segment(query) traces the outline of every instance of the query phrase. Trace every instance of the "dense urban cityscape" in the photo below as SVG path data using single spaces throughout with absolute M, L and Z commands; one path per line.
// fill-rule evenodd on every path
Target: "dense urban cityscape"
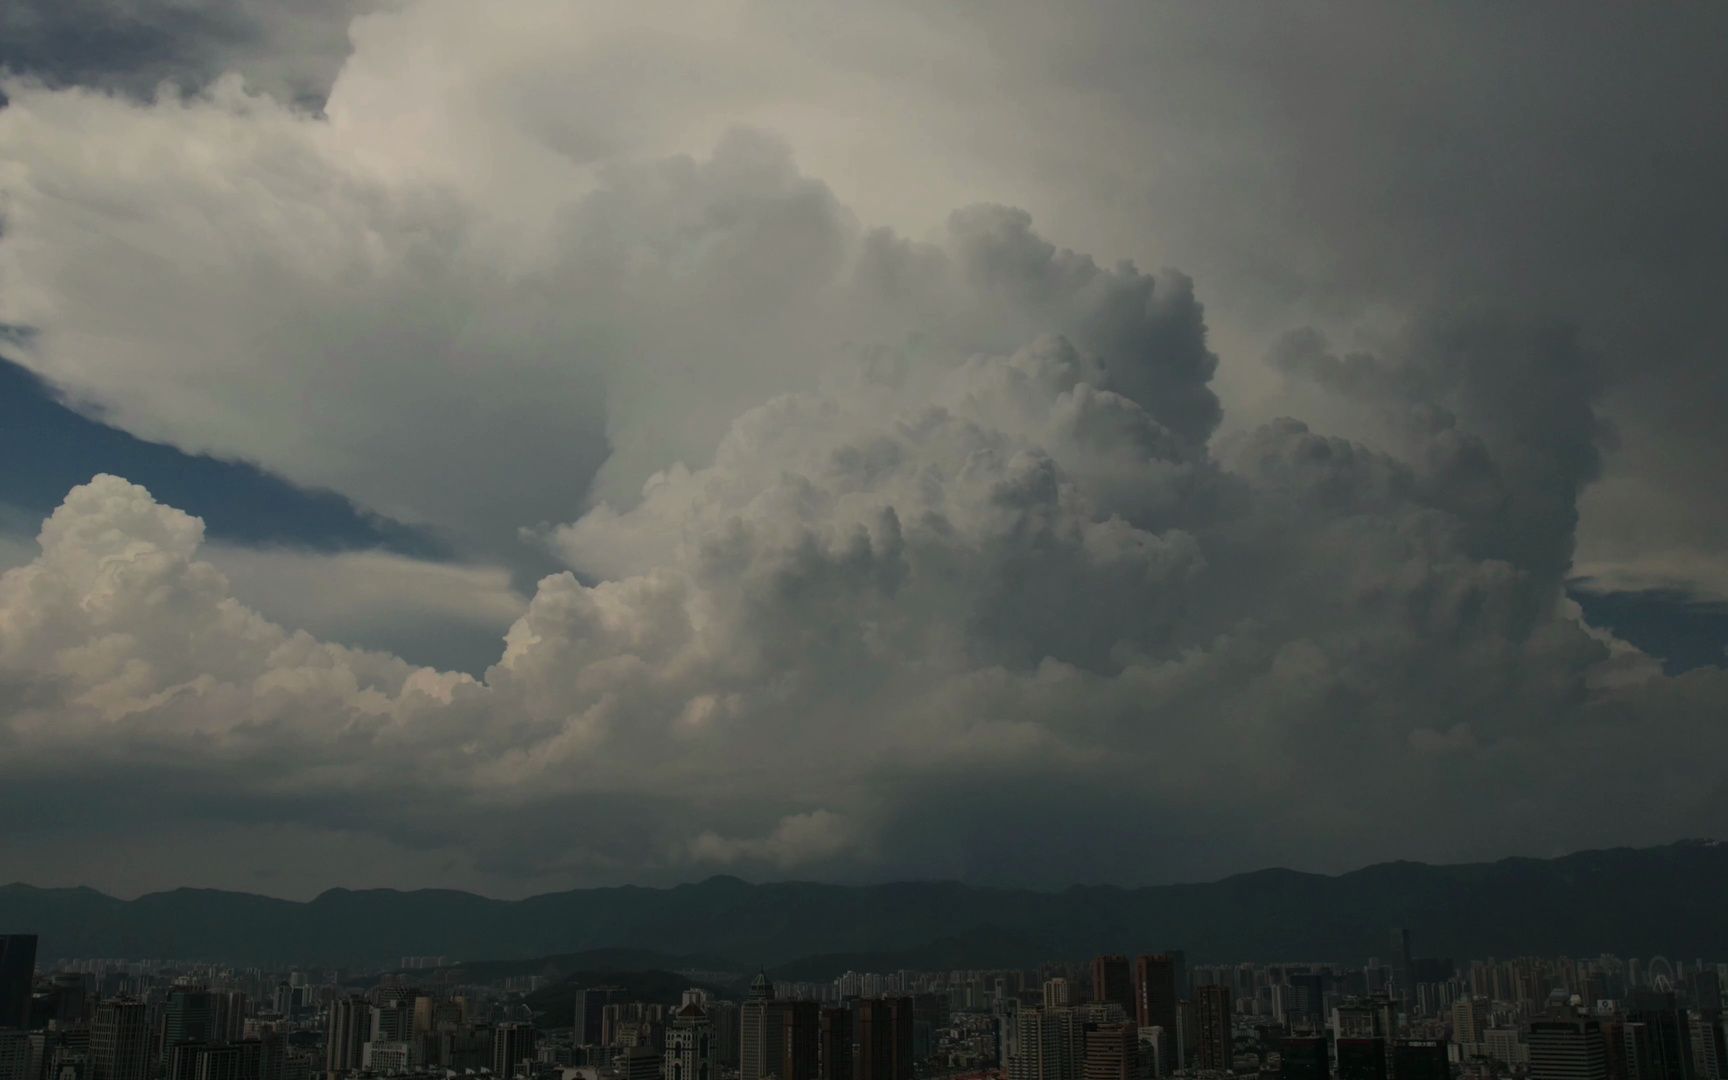
M 1722 1080 L 1728 1056 L 1722 1010 L 1728 963 L 1612 956 L 1455 960 L 1417 955 L 1411 931 L 1394 929 L 1384 954 L 1361 962 L 1188 963 L 1181 951 L 1047 963 L 1034 970 L 847 972 L 829 980 L 774 979 L 768 972 L 625 972 L 562 978 L 530 973 L 535 964 L 465 966 L 442 956 L 406 956 L 387 970 L 260 969 L 199 962 L 53 957 L 53 945 L 30 934 L 0 935 L 0 1080 L 286 1080 L 473 1075 L 540 1080 L 901 1080 L 930 1077 L 1056 1080 L 1259 1077 L 1269 1080 Z

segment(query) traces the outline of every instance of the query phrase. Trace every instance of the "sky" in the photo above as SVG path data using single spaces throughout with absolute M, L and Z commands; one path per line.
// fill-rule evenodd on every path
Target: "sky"
M 1198 880 L 1275 865 L 1334 873 L 1389 858 L 1456 862 L 1728 834 L 1728 502 L 1719 491 L 1728 445 L 1728 9 L 1719 5 L 993 2 L 845 5 L 425 0 L 16 0 L 0 18 L 0 878 L 133 894 L 191 884 L 307 898 L 331 886 L 460 887 L 503 897 L 625 881 L 953 879 L 1029 887 Z

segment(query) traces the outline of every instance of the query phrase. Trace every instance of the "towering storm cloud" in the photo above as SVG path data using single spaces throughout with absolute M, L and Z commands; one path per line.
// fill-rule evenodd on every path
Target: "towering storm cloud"
M 1121 207 L 1065 207 L 1046 178 L 1066 167 L 1106 187 L 1126 150 L 1061 118 L 1113 116 L 1109 67 L 1075 80 L 1016 74 L 1040 17 L 1004 11 L 991 56 L 1018 103 L 1049 154 L 988 191 L 996 135 L 955 131 L 984 47 L 957 24 L 889 6 L 820 30 L 798 13 L 719 5 L 675 18 L 600 5 L 524 4 L 505 21 L 460 3 L 423 2 L 357 15 L 347 58 L 322 47 L 304 69 L 193 78 L 157 90 L 42 70 L 7 81 L 0 117 L 0 311 L 5 355 L 105 422 L 185 451 L 243 460 L 438 535 L 458 566 L 381 553 L 321 555 L 207 543 L 201 522 L 115 474 L 74 488 L 0 579 L 0 818 L 0 855 L 121 889 L 193 880 L 301 893 L 330 883 L 457 884 L 510 893 L 592 881 L 684 879 L 714 871 L 852 879 L 945 875 L 1000 882 L 1164 881 L 1279 863 L 1331 869 L 1385 857 L 1459 858 L 1671 839 L 1728 826 L 1720 768 L 1728 672 L 1708 664 L 1679 674 L 1582 616 L 1567 588 L 1589 543 L 1602 567 L 1649 575 L 1617 517 L 1592 533 L 1582 512 L 1646 425 L 1623 313 L 1567 315 L 1560 287 L 1435 295 L 1428 266 L 1400 287 L 1280 299 L 1261 259 L 1210 253 L 1215 280 L 1065 248 L 1033 213 L 993 199 L 1046 202 L 1082 236 Z M 439 671 L 352 642 L 374 621 L 508 621 L 500 646 L 470 673 Z M 1712 588 L 1691 522 L 1653 547 L 1688 590 Z M 896 84 L 879 34 L 944 62 Z M 1176 184 L 1219 146 L 1158 150 L 1160 183 Z M 851 106 L 905 119 L 898 133 L 835 134 Z M 823 63 L 839 32 L 856 36 L 853 66 Z M 1339 258 L 1383 259 L 1374 242 L 1340 236 Z M 1006 123 L 1014 108 L 978 100 L 975 115 Z M 91 845 L 129 853 L 97 871 Z M 1171 214 L 1178 249 L 1198 227 Z

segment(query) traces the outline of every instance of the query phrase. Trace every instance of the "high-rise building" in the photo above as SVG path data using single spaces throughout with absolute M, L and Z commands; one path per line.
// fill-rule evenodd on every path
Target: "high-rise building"
M 1462 1046 L 1466 1055 L 1477 1054 L 1476 1047 L 1480 1046 L 1488 1020 L 1487 1002 L 1479 997 L 1467 996 L 1461 998 L 1454 1003 L 1451 1010 L 1452 1028 L 1452 1041 Z
M 216 1014 L 214 1026 L 217 1040 L 236 1043 L 243 1037 L 245 1021 L 251 1012 L 247 995 L 240 991 L 225 991 L 215 995 L 214 1002 Z
M 1694 1009 L 1688 1015 L 1694 1077 L 1698 1080 L 1723 1080 L 1728 1070 L 1728 1041 L 1725 1041 L 1721 1015 L 1716 1010 Z
M 1330 1080 L 1329 1050 L 1325 1036 L 1291 1036 L 1280 1040 L 1280 1061 L 1279 1080 Z
M 1607 1051 L 1600 1024 L 1597 1020 L 1584 1018 L 1550 1017 L 1530 1022 L 1527 1031 L 1529 1080 L 1607 1080 Z
M 1385 1039 L 1377 1037 L 1340 1037 L 1334 1042 L 1337 1061 L 1336 1074 L 1339 1080 L 1388 1080 L 1388 1066 Z
M 1074 1009 L 1032 1006 L 1019 1009 L 1014 1018 L 1016 1029 L 1014 1055 L 1005 1063 L 1008 1080 L 1079 1080 L 1084 1060 L 1084 1024 Z
M 517 1075 L 525 1064 L 533 1062 L 536 1048 L 536 1030 L 531 1023 L 519 1021 L 499 1023 L 494 1029 L 493 1038 L 492 1069 L 494 1076 L 506 1080 Z
M 935 1053 L 936 1032 L 947 1024 L 951 1016 L 951 1005 L 949 995 L 945 993 L 920 993 L 912 996 L 912 1060 L 916 1062 L 926 1060 Z
M 1075 1004 L 1072 985 L 1065 977 L 1055 977 L 1045 981 L 1042 988 L 1044 1008 L 1064 1008 Z
M 1081 1072 L 1083 1080 L 1135 1080 L 1139 1076 L 1137 1027 L 1131 1022 L 1110 1023 L 1089 1022 L 1083 1025 L 1083 1062 Z
M 855 1080 L 908 1080 L 912 1075 L 914 1004 L 911 998 L 898 997 L 860 1000 L 854 1004 L 853 1027 L 856 1050 L 853 1073 Z
M 239 1040 L 235 1044 L 241 1052 L 241 1075 L 244 1080 L 285 1080 L 287 1061 L 287 1041 L 280 1032 L 264 1032 L 258 1037 Z
M 0 934 L 0 1028 L 26 1029 L 30 1027 L 34 969 L 38 940 L 35 934 Z
M 1293 1030 L 1311 1033 L 1319 1032 L 1323 1026 L 1326 1012 L 1326 975 L 1321 972 L 1293 972 L 1286 975 L 1286 983 L 1292 993 L 1287 1008 L 1287 1019 Z
M 181 1043 L 208 1043 L 218 1038 L 217 1023 L 217 1012 L 214 995 L 204 986 L 185 985 L 174 987 L 169 991 L 163 1012 L 163 1043 L 166 1048 Z
M 1483 1030 L 1482 1055 L 1514 1068 L 1528 1063 L 1528 1048 L 1523 1040 L 1521 1030 L 1512 1026 L 1491 1026 Z
M 492 1062 L 492 1031 L 488 1026 L 448 1025 L 431 1036 L 427 1056 L 428 1063 L 460 1073 L 490 1069 Z
M 1127 958 L 1120 955 L 1106 955 L 1093 958 L 1091 974 L 1091 998 L 1094 1003 L 1117 1004 L 1128 1019 L 1135 1019 L 1137 1015 L 1132 968 Z
M 1396 1033 L 1396 1006 L 1390 998 L 1384 997 L 1358 998 L 1349 999 L 1333 1008 L 1333 1025 L 1337 1039 L 1379 1040 L 1383 1045 L 1382 1067 L 1389 1068 L 1391 1063 L 1391 1042 Z
M 242 1075 L 242 1055 L 239 1047 L 230 1045 L 206 1046 L 197 1053 L 193 1080 L 252 1080 Z
M 418 1068 L 424 1064 L 420 1059 L 414 1044 L 406 1041 L 384 1040 L 367 1040 L 362 1056 L 363 1070 L 376 1073 L 389 1073 L 406 1071 Z
M 164 1080 L 197 1080 L 197 1076 L 200 1056 L 211 1044 L 200 1041 L 181 1041 L 169 1044 L 162 1056 Z
M 705 1006 L 710 1016 L 716 1066 L 721 1069 L 737 1069 L 740 1061 L 740 1011 L 738 1003 L 732 1001 L 710 999 Z
M 90 1031 L 90 1080 L 145 1080 L 149 1076 L 151 1063 L 151 1037 L 148 1007 L 142 1002 L 126 997 L 105 1002 L 98 1006 Z
M 1403 928 L 1394 928 L 1391 933 L 1392 998 L 1408 1003 L 1414 1000 L 1413 975 L 1413 963 L 1410 930 Z
M 332 1074 L 344 1074 L 362 1068 L 365 1044 L 371 1039 L 372 1023 L 372 1009 L 363 997 L 347 996 L 331 1003 L 326 1027 L 325 1072 Z
M 1193 1003 L 1195 1019 L 1195 1044 L 1190 1053 L 1190 1063 L 1199 1069 L 1228 1070 L 1233 1066 L 1233 1040 L 1231 995 L 1229 987 L 1221 985 L 1205 985 L 1197 988 Z
M 612 1058 L 613 1074 L 617 1080 L 661 1080 L 664 1056 L 649 1043 L 640 1043 L 625 1048 Z
M 688 998 L 673 1014 L 665 1032 L 666 1043 L 663 1066 L 664 1080 L 711 1080 L 715 1075 L 713 1027 L 705 1007 Z
M 394 998 L 381 1003 L 372 1010 L 369 1040 L 377 1042 L 409 1042 L 414 1032 L 415 998 Z
M 813 1001 L 784 1001 L 775 1003 L 770 1015 L 777 1014 L 782 1028 L 780 1065 L 775 1074 L 783 1080 L 794 1078 L 815 1078 L 819 1071 L 820 1005 Z
M 1135 998 L 1134 1018 L 1140 1028 L 1159 1027 L 1165 1032 L 1161 1044 L 1161 1056 L 1157 1069 L 1158 1075 L 1168 1075 L 1178 1064 L 1176 1045 L 1179 1039 L 1178 1012 L 1180 969 L 1182 964 L 1178 953 L 1137 956 L 1134 963 L 1133 987 Z
M 1397 1080 L 1450 1080 L 1451 1074 L 1447 1045 L 1444 1041 L 1429 1039 L 1399 1039 L 1393 1043 L 1391 1074 Z
M 1630 996 L 1624 1028 L 1628 1074 L 1638 1080 L 1690 1080 L 1693 1067 L 1690 1024 L 1678 1007 L 1674 994 L 1667 992 L 1640 992 Z
M 763 971 L 751 983 L 747 999 L 740 1008 L 740 1080 L 764 1080 L 775 1073 L 784 1055 L 781 1024 L 770 1022 L 770 1011 L 774 1001 L 773 985 Z
M 843 1006 L 821 1009 L 819 1021 L 819 1080 L 853 1080 L 854 1046 L 852 1012 Z
M 0 1028 L 0 1080 L 38 1080 L 40 1069 L 33 1069 L 32 1034 L 17 1028 Z
M 577 1045 L 601 1045 L 603 1018 L 607 1006 L 622 1001 L 626 992 L 624 988 L 616 986 L 588 987 L 578 993 L 574 1037 Z
M 1722 981 L 1716 969 L 1706 968 L 1700 970 L 1694 978 L 1694 1002 L 1699 1009 L 1706 1012 L 1720 1012 L 1724 1007 Z

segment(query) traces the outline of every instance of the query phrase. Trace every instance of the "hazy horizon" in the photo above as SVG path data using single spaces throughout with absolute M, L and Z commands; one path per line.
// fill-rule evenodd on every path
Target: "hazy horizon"
M 130 894 L 121 894 L 83 884 L 46 885 L 20 880 L 0 882 L 0 888 L 21 887 L 43 891 L 86 889 L 123 902 L 174 891 L 216 891 L 305 904 L 329 892 L 456 892 L 501 902 L 517 902 L 560 893 L 599 890 L 648 889 L 659 891 L 702 885 L 718 880 L 733 880 L 749 886 L 808 885 L 863 889 L 901 885 L 962 885 L 971 888 L 1055 896 L 1072 889 L 1117 889 L 1128 891 L 1214 884 L 1231 879 L 1269 873 L 1286 873 L 1334 879 L 1392 865 L 1414 865 L 1435 868 L 1492 865 L 1509 862 L 1547 862 L 1608 851 L 1647 851 L 1699 845 L 1719 846 L 1722 840 L 1691 837 L 1643 848 L 1589 848 L 1543 855 L 1514 853 L 1471 863 L 1431 863 L 1418 860 L 1396 859 L 1332 871 L 1273 865 L 1241 870 L 1214 879 L 1157 881 L 1129 884 L 1113 881 L 1077 881 L 1062 885 L 1044 887 L 1006 883 L 970 882 L 949 878 L 898 878 L 875 880 L 817 880 L 792 877 L 751 879 L 734 873 L 719 872 L 687 880 L 645 883 L 622 881 L 515 895 L 497 895 L 434 885 L 409 887 L 330 884 L 309 893 L 286 895 L 259 890 L 188 884 Z

